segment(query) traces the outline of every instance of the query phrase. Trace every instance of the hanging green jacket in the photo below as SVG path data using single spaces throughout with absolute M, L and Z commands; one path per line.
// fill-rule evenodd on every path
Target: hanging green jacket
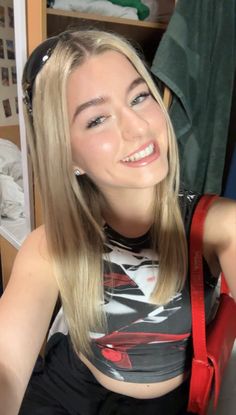
M 167 29 L 157 49 L 151 69 L 154 74 L 173 91 L 173 102 L 169 112 L 172 120 L 178 141 L 180 153 L 182 179 L 187 187 L 200 192 L 205 192 L 221 193 L 221 187 L 223 174 L 232 96 L 234 82 L 236 55 L 236 0 L 178 0 L 176 7 Z

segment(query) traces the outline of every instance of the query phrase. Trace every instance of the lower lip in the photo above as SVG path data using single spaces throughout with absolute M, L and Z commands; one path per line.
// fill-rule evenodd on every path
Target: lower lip
M 128 167 L 134 167 L 134 168 L 138 167 L 142 167 L 147 165 L 158 159 L 160 156 L 160 151 L 159 149 L 155 144 L 154 151 L 152 154 L 145 157 L 141 159 L 140 160 L 127 162 L 121 161 L 122 164 Z

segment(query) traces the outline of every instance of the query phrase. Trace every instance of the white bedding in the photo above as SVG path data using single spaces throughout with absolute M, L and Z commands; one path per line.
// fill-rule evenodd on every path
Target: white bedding
M 68 0 L 70 1 L 62 0 L 55 0 L 53 7 L 56 9 L 70 10 L 74 11 L 78 11 L 88 13 L 94 13 L 102 15 L 119 17 L 133 19 L 138 19 L 137 13 L 137 9 L 130 7 L 124 7 L 113 4 L 108 1 L 104 0 Z
M 0 138 L 0 212 L 2 218 L 16 219 L 24 217 L 24 202 L 23 181 L 22 170 L 21 153 L 17 146 L 10 141 L 5 139 Z

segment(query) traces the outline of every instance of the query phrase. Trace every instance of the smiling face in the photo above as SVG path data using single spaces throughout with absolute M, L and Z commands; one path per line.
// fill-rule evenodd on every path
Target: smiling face
M 67 97 L 73 159 L 74 165 L 82 172 L 86 173 L 104 194 L 112 189 L 134 189 L 152 187 L 164 179 L 168 171 L 167 148 L 167 129 L 165 117 L 162 110 L 150 93 L 146 83 L 125 56 L 115 51 L 107 51 L 102 54 L 90 57 L 69 76 Z

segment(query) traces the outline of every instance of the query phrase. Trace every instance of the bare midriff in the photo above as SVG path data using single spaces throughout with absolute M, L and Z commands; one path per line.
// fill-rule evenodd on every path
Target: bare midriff
M 162 396 L 175 389 L 182 384 L 189 374 L 184 373 L 165 381 L 153 383 L 137 383 L 127 382 L 116 380 L 106 375 L 97 369 L 84 355 L 80 354 L 79 356 L 81 360 L 88 368 L 100 384 L 107 389 L 113 391 L 113 392 L 140 399 L 149 399 L 158 397 Z

